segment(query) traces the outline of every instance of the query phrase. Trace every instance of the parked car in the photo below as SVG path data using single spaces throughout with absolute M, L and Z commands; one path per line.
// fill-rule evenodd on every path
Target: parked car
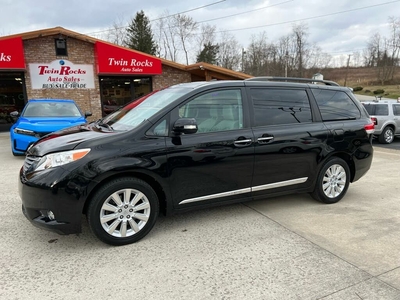
M 292 193 L 305 192 L 323 203 L 335 203 L 343 198 L 350 183 L 358 180 L 369 170 L 373 155 L 371 142 L 374 125 L 365 110 L 349 89 L 336 86 L 286 82 L 272 82 L 264 77 L 251 80 L 195 82 L 176 85 L 153 93 L 134 105 L 128 105 L 96 122 L 59 131 L 42 138 L 30 147 L 19 175 L 19 189 L 25 216 L 35 225 L 64 234 L 81 232 L 81 215 L 86 214 L 90 228 L 101 241 L 113 245 L 122 245 L 136 242 L 148 234 L 155 223 L 160 211 L 165 214 Z
M 0 94 L 0 123 L 13 123 L 14 119 L 10 115 L 10 113 L 17 110 L 15 103 L 15 99 L 4 94 Z
M 117 104 L 115 100 L 107 100 L 103 102 L 103 111 L 106 115 L 111 113 L 117 110 L 117 109 L 121 106 Z
M 374 122 L 375 126 L 374 137 L 376 137 L 380 143 L 389 144 L 393 142 L 395 136 L 400 136 L 400 103 L 395 100 L 381 100 L 377 101 L 367 102 L 362 102 L 362 103 L 368 112 Z
M 18 118 L 11 128 L 10 130 L 11 146 L 13 155 L 24 155 L 28 147 L 42 137 L 52 132 L 76 125 L 86 123 L 86 117 L 91 116 L 90 112 L 83 114 L 79 108 L 73 100 L 49 99 L 28 100 L 20 116 L 17 112 L 11 113 L 12 116 Z

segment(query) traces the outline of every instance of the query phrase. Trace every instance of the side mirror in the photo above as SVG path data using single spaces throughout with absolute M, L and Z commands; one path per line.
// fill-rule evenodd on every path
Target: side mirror
M 175 133 L 182 134 L 193 134 L 197 132 L 198 128 L 196 119 L 192 118 L 182 118 L 180 119 L 179 119 L 174 123 L 173 130 Z
M 93 115 L 92 114 L 91 112 L 85 112 L 84 116 L 85 114 L 85 118 Z
M 10 116 L 16 118 L 20 115 L 19 114 L 18 111 L 12 111 L 11 113 L 10 111 Z

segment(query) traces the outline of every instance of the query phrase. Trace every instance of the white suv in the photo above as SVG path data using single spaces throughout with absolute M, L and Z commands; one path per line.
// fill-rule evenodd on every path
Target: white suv
M 362 102 L 375 124 L 374 136 L 378 138 L 379 142 L 385 144 L 389 144 L 393 142 L 395 136 L 400 136 L 400 103 L 395 100 L 379 100 L 381 101 L 366 102 Z

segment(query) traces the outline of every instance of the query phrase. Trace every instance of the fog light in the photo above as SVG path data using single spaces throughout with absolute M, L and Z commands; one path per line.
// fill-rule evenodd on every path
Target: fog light
M 48 212 L 47 210 L 47 216 L 49 219 L 50 220 L 54 220 L 55 218 L 55 216 L 53 212 L 49 210 Z
M 49 219 L 46 221 L 50 221 L 55 220 L 55 216 L 53 212 L 50 210 L 41 210 L 40 212 L 43 218 Z

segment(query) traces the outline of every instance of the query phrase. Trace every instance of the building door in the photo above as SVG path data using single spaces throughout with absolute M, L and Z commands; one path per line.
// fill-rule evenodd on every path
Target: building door
M 24 74 L 19 72 L 11 73 L 5 73 L 1 72 L 0 75 L 0 131 L 8 131 L 15 120 L 10 116 L 11 111 L 16 111 L 21 112 L 26 102 L 25 81 Z
M 152 82 L 151 77 L 124 77 L 115 76 L 111 77 L 100 77 L 100 85 L 101 97 L 103 116 L 107 115 L 120 107 L 151 92 L 152 90 Z

